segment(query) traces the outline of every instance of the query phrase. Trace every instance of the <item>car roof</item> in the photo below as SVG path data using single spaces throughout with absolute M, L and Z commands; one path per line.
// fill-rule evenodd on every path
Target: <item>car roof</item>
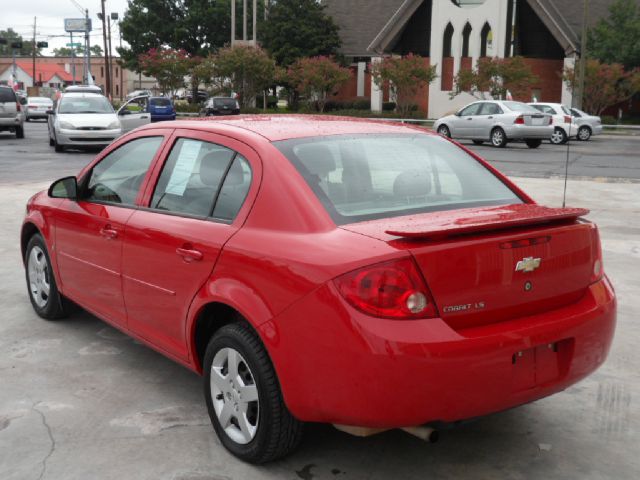
M 77 92 L 67 92 L 62 95 L 62 97 L 95 97 L 95 96 L 107 98 L 101 94 L 97 92 L 92 92 L 88 91 L 82 92 L 75 91 Z
M 179 128 L 207 131 L 232 130 L 254 133 L 272 142 L 299 138 L 337 135 L 360 134 L 372 134 L 415 133 L 434 134 L 422 128 L 391 122 L 348 117 L 313 115 L 286 115 L 240 115 L 232 117 L 221 117 L 217 118 L 209 117 L 165 123 L 164 125 Z M 140 128 L 145 129 L 157 128 L 156 124 L 150 124 Z
M 165 99 L 170 100 L 170 98 L 165 96 L 149 96 L 148 98 L 149 100 L 158 99 Z

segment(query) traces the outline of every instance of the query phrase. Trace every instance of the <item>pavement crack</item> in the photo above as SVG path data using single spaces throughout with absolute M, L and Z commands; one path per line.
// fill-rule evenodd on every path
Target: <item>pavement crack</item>
M 47 462 L 54 452 L 56 448 L 56 442 L 54 437 L 50 426 L 47 421 L 45 414 L 36 407 L 41 402 L 36 402 L 31 408 L 40 415 L 43 425 L 46 429 L 51 443 L 49 451 L 42 461 L 42 469 L 38 477 L 38 480 L 43 479 L 46 472 L 47 466 Z

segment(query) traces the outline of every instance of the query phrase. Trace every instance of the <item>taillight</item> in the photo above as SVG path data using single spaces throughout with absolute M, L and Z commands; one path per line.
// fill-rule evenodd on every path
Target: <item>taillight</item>
M 17 112 L 21 112 L 21 106 L 19 102 L 16 102 L 16 108 Z
M 565 114 L 564 119 L 564 123 L 568 123 L 570 124 L 572 119 L 571 116 L 566 116 Z
M 524 118 L 521 114 L 521 116 L 519 116 L 515 119 L 514 124 L 523 125 L 525 124 Z
M 602 253 L 600 239 L 598 229 L 594 224 L 592 231 L 592 245 L 593 251 L 592 253 L 593 263 L 591 281 L 591 283 L 595 283 L 602 279 L 603 275 L 603 270 Z
M 553 125 L 554 121 L 554 120 L 552 116 L 547 117 L 549 118 L 549 122 L 548 125 Z
M 340 293 L 351 306 L 364 313 L 377 317 L 396 319 L 408 319 L 429 318 L 437 316 L 437 311 L 430 292 L 412 259 L 406 258 L 365 267 L 348 273 L 336 278 L 334 282 Z

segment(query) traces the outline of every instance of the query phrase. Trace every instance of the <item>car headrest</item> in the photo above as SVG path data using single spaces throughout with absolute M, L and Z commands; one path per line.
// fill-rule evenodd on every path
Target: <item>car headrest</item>
M 330 172 L 336 169 L 336 162 L 328 146 L 319 144 L 309 144 L 299 146 L 296 151 L 296 154 L 308 171 L 312 174 L 320 177 L 324 177 Z
M 237 157 L 233 162 L 227 174 L 225 181 L 225 186 L 233 186 L 242 185 L 244 182 L 244 174 L 240 160 Z
M 221 179 L 228 164 L 228 161 L 231 153 L 227 151 L 215 151 L 207 154 L 201 158 L 200 168 L 199 173 L 202 183 L 211 187 L 218 187 Z
M 404 197 L 410 197 L 421 196 L 429 194 L 431 190 L 431 176 L 428 171 L 415 169 L 417 170 L 409 170 L 402 173 L 395 179 L 393 189 L 394 195 Z

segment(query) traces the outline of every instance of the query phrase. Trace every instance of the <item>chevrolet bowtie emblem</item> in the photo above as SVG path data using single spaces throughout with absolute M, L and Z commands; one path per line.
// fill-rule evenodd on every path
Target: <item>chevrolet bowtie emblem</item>
M 541 258 L 526 257 L 521 260 L 517 262 L 516 266 L 515 271 L 529 272 L 533 271 L 539 267 L 541 263 Z

